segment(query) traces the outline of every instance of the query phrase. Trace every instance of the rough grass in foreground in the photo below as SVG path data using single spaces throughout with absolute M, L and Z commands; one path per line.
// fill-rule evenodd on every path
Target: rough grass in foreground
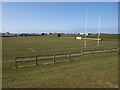
M 14 69 L 9 71 L 5 71 L 7 72 L 3 74 L 3 87 L 14 87 L 18 88 L 22 87 L 33 88 L 31 87 L 37 88 L 41 88 L 39 87 L 46 88 L 78 88 L 76 87 L 83 88 L 87 87 L 90 88 L 96 88 L 100 87 L 105 88 L 103 87 L 110 88 L 116 88 L 118 84 L 118 72 L 117 68 L 118 68 L 117 64 L 118 60 L 116 55 L 114 56 L 104 56 L 104 60 L 103 57 L 97 57 L 88 59 L 88 58 L 81 60 L 72 61 L 68 62 L 58 63 L 47 65 L 43 65 L 35 67 L 24 68 Z

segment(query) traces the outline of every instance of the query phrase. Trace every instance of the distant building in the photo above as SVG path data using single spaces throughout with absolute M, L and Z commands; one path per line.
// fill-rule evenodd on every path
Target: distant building
M 75 38 L 81 40 L 83 38 L 81 37 L 77 37 Z
M 5 36 L 10 36 L 10 34 L 11 33 L 7 32 L 6 31 Z

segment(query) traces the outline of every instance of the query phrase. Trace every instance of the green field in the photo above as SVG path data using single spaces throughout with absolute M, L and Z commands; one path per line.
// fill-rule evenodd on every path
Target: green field
M 2 76 L 2 84 L 4 88 L 9 87 L 18 87 L 20 88 L 29 87 L 42 88 L 40 87 L 46 88 L 50 87 L 55 88 L 78 88 L 83 87 L 81 88 L 88 87 L 94 87 L 92 88 L 99 87 L 111 87 L 117 87 L 118 83 L 118 57 L 117 53 L 111 55 L 107 54 L 103 56 L 97 56 L 93 58 L 90 57 L 86 58 L 78 58 L 74 61 L 58 63 L 45 65 L 39 64 L 41 65 L 31 67 L 21 68 L 14 69 L 14 60 L 16 56 L 30 56 L 48 54 L 54 54 L 63 53 L 76 52 L 87 49 L 88 50 L 99 48 L 111 48 L 118 47 L 118 41 L 116 40 L 106 40 L 100 41 L 100 46 L 98 47 L 96 46 L 98 42 L 89 40 L 87 42 L 87 47 L 84 47 L 84 40 L 78 40 L 70 38 L 61 38 L 51 35 L 52 36 L 47 35 L 49 36 L 44 36 L 16 37 L 3 37 L 2 39 L 2 43 L 3 49 L 2 54 L 3 58 L 2 62 L 3 66 L 2 67 L 3 71 Z

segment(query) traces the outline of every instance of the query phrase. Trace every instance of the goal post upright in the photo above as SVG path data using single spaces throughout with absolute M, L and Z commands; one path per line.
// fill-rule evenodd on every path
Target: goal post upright
M 87 23 L 88 11 L 86 11 L 86 15 L 85 26 L 85 38 L 84 47 L 86 47 L 87 42 L 86 41 L 86 37 L 87 27 Z
M 98 35 L 97 46 L 101 45 L 100 44 L 100 40 L 99 42 L 100 38 L 99 40 L 100 36 L 100 29 L 101 19 L 101 15 L 99 13 L 99 17 L 98 30 Z

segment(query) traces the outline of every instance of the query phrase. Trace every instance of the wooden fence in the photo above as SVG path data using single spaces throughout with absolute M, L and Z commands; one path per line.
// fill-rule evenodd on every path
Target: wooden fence
M 114 52 L 119 52 L 119 48 L 114 48 L 110 49 L 102 49 L 88 50 L 83 50 L 79 52 L 70 53 L 56 54 L 42 55 L 32 56 L 18 57 L 15 58 L 15 68 L 19 67 L 16 65 L 21 62 L 34 62 L 35 66 L 39 65 L 38 64 L 38 61 L 45 60 L 52 60 L 53 63 L 57 63 L 55 62 L 59 59 L 64 59 L 62 58 L 66 59 L 65 58 L 69 61 L 71 61 L 71 58 L 74 57 L 80 57 L 84 56 L 89 55 L 92 57 L 93 57 L 99 53 L 102 57 L 104 54 L 104 53 L 108 53 L 110 55 Z

